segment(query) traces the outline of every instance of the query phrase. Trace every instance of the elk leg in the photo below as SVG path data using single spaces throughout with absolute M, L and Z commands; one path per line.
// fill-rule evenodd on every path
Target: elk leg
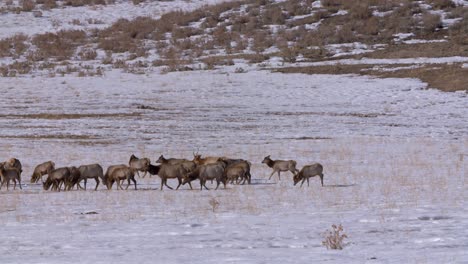
M 307 177 L 307 185 L 309 188 L 309 177 Z
M 127 178 L 128 183 L 126 189 L 124 190 L 127 190 L 131 183 L 130 182 L 130 178 Z
M 217 180 L 217 185 L 215 189 L 216 190 L 217 190 L 220 184 L 220 182 L 221 181 Z
M 191 190 L 193 190 L 190 180 L 188 183 L 190 187 Z
M 95 191 L 96 191 L 98 187 L 100 182 L 98 177 L 95 177 L 96 184 Z
M 280 171 L 278 169 L 278 177 L 280 181 Z
M 271 174 L 269 178 L 270 181 L 273 175 L 274 175 L 276 171 L 274 170 Z
M 304 177 L 301 183 L 300 187 L 302 187 L 303 183 L 305 182 L 306 178 Z
M 13 180 L 14 184 L 14 191 L 16 188 L 16 180 L 15 179 Z
M 167 182 L 167 177 L 164 182 L 165 186 L 172 190 L 174 189 L 168 185 Z
M 322 188 L 324 186 L 323 183 L 323 179 L 324 175 L 322 174 L 319 175 L 320 177 Z
M 84 181 L 84 190 L 86 190 L 87 186 L 87 178 L 85 178 Z
M 137 185 L 136 181 L 132 176 L 131 180 L 134 182 L 135 190 L 137 190 Z
M 7 192 L 9 189 L 10 180 L 8 178 L 7 183 Z
M 143 179 L 147 174 L 147 171 L 144 171 Z M 150 176 L 151 178 L 151 173 Z
M 181 179 L 179 177 L 178 179 L 178 187 L 177 185 L 176 190 L 178 190 L 182 183 Z

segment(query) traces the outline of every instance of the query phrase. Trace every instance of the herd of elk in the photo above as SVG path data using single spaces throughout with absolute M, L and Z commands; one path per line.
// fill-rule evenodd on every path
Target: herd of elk
M 246 160 L 221 157 L 203 157 L 197 153 L 193 153 L 193 160 L 173 158 L 166 158 L 162 155 L 155 161 L 160 165 L 153 165 L 148 158 L 141 158 L 131 155 L 128 165 L 122 164 L 109 166 L 104 174 L 100 164 L 82 165 L 78 167 L 67 167 L 55 168 L 54 161 L 47 161 L 36 166 L 31 177 L 31 184 L 41 181 L 45 191 L 51 189 L 57 191 L 63 190 L 67 191 L 72 190 L 76 185 L 76 189 L 86 189 L 88 179 L 94 179 L 96 183 L 94 190 L 98 188 L 101 181 L 110 191 L 114 183 L 117 183 L 117 189 L 123 190 L 122 184 L 126 179 L 127 183 L 126 190 L 133 182 L 136 191 L 137 187 L 135 174 L 144 178 L 147 173 L 159 176 L 161 180 L 160 189 L 167 188 L 174 189 L 167 184 L 167 179 L 178 179 L 176 190 L 188 183 L 189 187 L 193 190 L 191 182 L 198 179 L 200 183 L 200 190 L 207 189 L 206 182 L 216 180 L 216 190 L 222 183 L 226 189 L 226 183 L 235 184 L 251 184 L 251 169 L 252 163 Z M 293 175 L 294 186 L 301 181 L 301 187 L 306 180 L 309 187 L 309 178 L 319 175 L 323 187 L 323 166 L 318 163 L 306 165 L 299 171 L 296 167 L 297 163 L 293 160 L 272 160 L 269 154 L 261 161 L 274 170 L 269 177 L 269 181 L 276 172 L 280 181 L 280 172 L 290 171 Z M 21 190 L 21 179 L 22 165 L 18 159 L 13 158 L 0 163 L 0 190 L 5 183 L 8 191 L 11 180 L 13 181 L 15 190 L 18 181 Z M 84 188 L 79 184 L 84 180 Z M 44 182 L 43 178 L 44 175 L 48 175 Z M 139 172 L 144 172 L 142 177 Z

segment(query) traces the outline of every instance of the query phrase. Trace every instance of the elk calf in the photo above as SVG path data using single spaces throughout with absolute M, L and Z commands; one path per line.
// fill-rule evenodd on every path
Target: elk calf
M 296 161 L 292 160 L 272 160 L 269 155 L 267 156 L 266 156 L 262 162 L 262 163 L 266 163 L 269 167 L 273 169 L 273 171 L 270 176 L 269 181 L 276 171 L 277 172 L 279 180 L 280 180 L 280 172 L 285 171 L 290 171 L 294 176 L 298 171 L 296 168 Z
M 294 187 L 299 181 L 303 180 L 302 181 L 300 186 L 302 186 L 305 181 L 307 180 L 307 184 L 309 187 L 309 178 L 312 177 L 316 176 L 320 176 L 321 184 L 323 188 L 323 176 L 324 178 L 323 171 L 323 167 L 322 165 L 318 163 L 313 163 L 315 164 L 304 166 L 298 174 L 294 176 L 293 181 L 294 179 Z

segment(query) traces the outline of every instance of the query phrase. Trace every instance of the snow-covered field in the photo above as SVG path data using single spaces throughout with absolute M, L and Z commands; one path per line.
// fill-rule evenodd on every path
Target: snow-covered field
M 143 75 L 136 75 L 108 72 L 104 77 L 84 78 L 72 77 L 58 78 L 2 78 L 3 93 L 0 102 L 2 116 L 0 120 L 2 159 L 13 156 L 22 160 L 24 168 L 23 191 L 0 191 L 0 229 L 0 263 L 178 263 L 182 262 L 201 263 L 304 263 L 309 262 L 358 263 L 463 263 L 467 261 L 468 232 L 465 172 L 467 148 L 467 99 L 465 93 L 445 93 L 435 90 L 424 90 L 425 84 L 412 79 L 378 79 L 350 76 L 283 74 L 256 71 L 240 74 L 227 70 Z M 42 191 L 41 186 L 26 183 L 35 164 L 50 159 L 63 166 L 100 162 L 104 167 L 113 164 L 126 163 L 131 153 L 155 160 L 160 154 L 189 158 L 198 149 L 202 154 L 241 157 L 252 161 L 253 184 L 249 186 L 228 186 L 228 190 L 192 191 L 187 189 L 159 191 L 159 178 L 137 179 L 139 191 L 77 191 L 56 193 Z M 317 178 L 313 178 L 310 187 L 293 187 L 290 174 L 267 181 L 270 171 L 261 161 L 269 153 L 274 158 L 297 159 L 299 167 L 312 162 L 321 162 L 325 168 L 325 187 L 321 187 Z M 330 251 L 321 245 L 323 234 L 332 225 L 341 223 L 349 237 L 343 251 Z M 209 201 L 214 197 L 220 206 L 213 212 Z

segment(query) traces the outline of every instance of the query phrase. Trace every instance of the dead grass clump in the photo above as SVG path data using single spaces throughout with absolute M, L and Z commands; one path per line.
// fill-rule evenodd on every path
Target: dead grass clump
M 456 5 L 453 1 L 449 0 L 430 0 L 429 2 L 431 6 L 435 9 L 448 9 L 456 7 Z
M 209 205 L 211 206 L 212 212 L 216 212 L 214 211 L 217 210 L 220 204 L 220 202 L 214 197 L 212 197 L 209 201 Z
M 36 5 L 34 1 L 30 0 L 22 0 L 21 5 L 23 13 L 24 12 L 28 12 L 32 11 L 35 7 Z
M 372 18 L 372 11 L 369 6 L 369 3 L 363 2 L 359 2 L 354 5 L 353 5 L 349 11 L 353 19 L 358 19 L 362 20 L 369 19 L 371 16 Z
M 75 7 L 91 5 L 106 5 L 106 1 L 104 0 L 65 0 L 63 4 L 66 6 L 71 6 Z
M 78 54 L 81 60 L 92 60 L 96 59 L 97 55 L 97 52 L 93 49 L 83 49 L 85 50 L 81 50 Z
M 177 27 L 179 28 L 174 28 L 172 31 L 172 37 L 176 39 L 181 39 L 190 38 L 191 36 L 198 35 L 202 33 L 201 30 L 193 28 L 194 27 Z
M 331 230 L 327 230 L 323 235 L 324 235 L 324 240 L 322 241 L 322 245 L 326 246 L 327 249 L 342 250 L 344 246 L 344 239 L 347 238 L 347 235 L 343 233 L 343 228 L 341 224 L 337 226 L 333 224 Z
M 25 53 L 28 48 L 28 44 L 25 42 L 29 39 L 26 35 L 22 34 L 18 34 L 12 37 L 0 40 L 0 57 L 10 57 L 17 58 Z
M 441 19 L 441 16 L 437 14 L 428 13 L 424 13 L 422 17 L 422 24 L 423 32 L 427 34 L 430 33 L 432 33 L 436 31 L 441 29 L 443 27 Z
M 45 0 L 43 4 L 43 8 L 46 9 L 50 9 L 57 8 L 57 5 L 56 0 Z
M 31 62 L 27 61 L 21 61 L 23 62 L 18 61 L 14 61 L 13 63 L 9 65 L 9 70 L 10 72 L 13 71 L 19 74 L 25 74 L 30 73 L 33 68 Z
M 36 46 L 37 50 L 35 56 L 37 60 L 50 58 L 54 58 L 58 60 L 62 60 L 69 59 L 73 54 L 78 46 L 85 44 L 86 40 L 86 35 L 84 31 L 78 30 L 62 30 L 56 33 L 47 33 L 35 35 L 32 40 L 32 44 Z
M 289 0 L 291 1 L 286 1 L 284 4 L 284 8 L 285 10 L 288 14 L 288 16 L 300 16 L 310 14 L 312 10 L 311 8 L 314 1 L 312 0 L 305 0 L 307 1 L 299 0 Z
M 268 8 L 263 11 L 260 16 L 260 20 L 261 20 L 263 24 L 268 25 L 272 24 L 275 25 L 284 25 L 286 20 L 288 17 L 287 16 L 282 10 L 279 6 L 273 6 L 275 7 Z

